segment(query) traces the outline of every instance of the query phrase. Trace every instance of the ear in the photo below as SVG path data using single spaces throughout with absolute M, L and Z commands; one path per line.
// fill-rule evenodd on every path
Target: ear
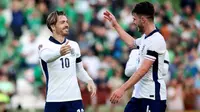
M 141 16 L 141 20 L 143 24 L 145 21 L 145 17 L 143 16 Z
M 53 31 L 55 31 L 55 25 L 51 25 L 52 32 Z
M 146 17 L 145 16 L 141 16 L 141 19 L 142 23 L 146 23 L 148 21 Z

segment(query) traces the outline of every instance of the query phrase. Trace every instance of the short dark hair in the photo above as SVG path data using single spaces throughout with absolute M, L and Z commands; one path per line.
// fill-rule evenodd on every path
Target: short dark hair
M 55 25 L 57 22 L 57 17 L 61 15 L 67 16 L 66 15 L 64 12 L 65 11 L 54 11 L 50 13 L 47 18 L 46 22 L 47 26 L 51 32 L 53 32 L 51 26 L 51 25 Z
M 136 5 L 134 9 L 132 10 L 132 14 L 135 13 L 139 15 L 143 15 L 148 16 L 148 18 L 152 19 L 153 21 L 155 13 L 155 12 L 153 4 L 149 3 L 151 2 L 146 1 L 145 2 L 141 2 L 137 4 Z

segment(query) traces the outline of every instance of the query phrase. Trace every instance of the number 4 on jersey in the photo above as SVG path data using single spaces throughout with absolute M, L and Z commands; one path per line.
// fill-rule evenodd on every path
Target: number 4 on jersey
M 84 112 L 84 110 L 82 109 L 78 109 L 77 112 Z

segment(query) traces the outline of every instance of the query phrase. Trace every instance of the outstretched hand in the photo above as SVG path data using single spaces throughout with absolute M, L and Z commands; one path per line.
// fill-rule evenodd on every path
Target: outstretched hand
M 112 26 L 114 27 L 117 23 L 117 21 L 114 15 L 108 11 L 106 11 L 102 14 L 104 14 L 104 19 L 109 20 L 107 21 L 111 22 Z

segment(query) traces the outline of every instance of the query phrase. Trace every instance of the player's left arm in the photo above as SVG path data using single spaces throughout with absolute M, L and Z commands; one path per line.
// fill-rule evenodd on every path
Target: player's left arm
M 78 79 L 86 83 L 87 83 L 93 79 L 88 75 L 88 74 L 84 68 L 82 62 L 83 61 L 76 63 L 76 71 Z
M 78 79 L 86 83 L 87 83 L 87 87 L 89 92 L 91 92 L 91 95 L 92 97 L 96 95 L 96 87 L 92 79 L 89 75 L 84 68 L 82 63 L 80 49 L 77 43 L 78 48 L 77 46 L 77 51 L 76 66 L 76 72 Z

